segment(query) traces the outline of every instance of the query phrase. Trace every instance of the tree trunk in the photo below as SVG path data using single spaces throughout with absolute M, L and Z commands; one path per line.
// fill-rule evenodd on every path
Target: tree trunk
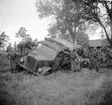
M 111 37 L 111 43 L 112 41 L 112 0 L 110 4 L 111 4 L 110 12 L 109 10 L 108 14 L 110 19 L 110 25 Z
M 75 41 L 75 35 L 73 31 L 71 31 L 73 30 L 69 28 L 69 30 L 72 40 L 73 44 Z
M 76 39 L 75 41 L 76 31 L 76 24 L 74 22 L 73 27 L 73 29 L 69 28 L 69 30 L 73 43 L 75 43 Z
M 97 19 L 102 28 L 103 28 L 106 35 L 107 39 L 109 42 L 112 47 L 112 41 L 110 37 L 109 39 L 109 36 L 105 27 L 99 19 Z
M 111 37 L 111 43 L 112 41 L 112 21 L 110 25 Z

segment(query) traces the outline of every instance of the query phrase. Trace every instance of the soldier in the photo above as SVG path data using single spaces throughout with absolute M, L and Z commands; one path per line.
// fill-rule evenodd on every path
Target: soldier
M 6 50 L 6 51 L 8 54 L 7 56 L 9 60 L 10 58 L 10 53 L 12 50 L 11 44 L 10 42 Z
M 90 53 L 92 53 L 91 58 L 92 63 L 92 67 L 95 68 L 97 72 L 99 71 L 98 58 L 97 59 L 98 55 L 98 52 L 96 48 L 94 48 L 92 52 Z
M 10 52 L 12 48 L 11 45 L 11 43 L 9 43 L 8 48 L 7 46 L 6 52 Z
M 14 72 L 16 68 L 16 61 L 15 63 L 16 54 L 15 53 L 12 49 L 9 53 L 10 66 L 11 72 L 13 73 Z
M 79 62 L 80 59 L 78 55 L 75 50 L 71 53 L 71 70 L 78 71 L 82 70 L 81 69 L 80 64 L 80 60 Z

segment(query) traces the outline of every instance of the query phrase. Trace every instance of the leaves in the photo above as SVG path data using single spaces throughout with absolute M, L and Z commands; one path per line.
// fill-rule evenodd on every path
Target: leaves
M 48 29 L 48 32 L 53 36 L 55 36 L 58 32 L 58 26 L 55 24 L 51 24 Z
M 83 47 L 88 47 L 89 43 L 89 40 L 88 35 L 83 32 L 77 32 L 76 35 L 76 39 L 77 43 Z
M 19 31 L 18 32 L 17 34 L 16 32 L 16 37 L 21 38 L 22 38 L 22 40 L 17 46 L 21 52 L 22 55 L 23 53 L 23 55 L 27 53 L 26 50 L 28 51 L 32 49 L 34 43 L 32 39 L 28 33 L 27 35 L 27 29 L 26 31 L 25 27 L 20 27 Z
M 24 28 L 26 27 L 20 27 L 19 31 L 18 32 L 17 34 L 16 32 L 16 37 L 21 37 L 23 39 L 31 36 L 25 33 L 28 31 Z
M 3 44 L 9 40 L 9 35 L 8 37 L 5 33 L 5 31 L 1 33 L 0 36 L 0 46 L 4 46 L 2 47 L 6 46 Z
M 0 39 L 6 41 L 7 41 L 8 37 L 9 38 L 5 33 L 6 32 L 2 32 L 0 35 Z
M 70 36 L 72 39 L 73 42 L 75 38 L 76 28 L 78 28 L 79 24 L 80 26 L 83 21 L 81 18 L 82 14 L 82 12 L 80 12 L 80 10 L 79 5 L 78 5 L 73 2 L 71 1 L 73 0 L 40 0 L 36 2 L 37 11 L 38 11 L 40 17 L 42 18 L 46 17 L 53 16 L 55 17 L 55 21 L 56 21 L 53 25 L 52 23 L 48 30 L 49 34 L 53 37 L 62 36 L 61 38 L 65 37 L 63 36 L 66 35 L 70 35 Z
M 109 28 L 106 26 L 110 26 L 111 36 L 112 39 L 112 1 L 108 0 L 71 0 L 75 2 L 75 3 L 79 3 L 81 6 L 82 7 L 81 12 L 83 12 L 84 19 L 87 21 L 92 22 L 94 22 L 91 24 L 98 23 L 99 23 L 100 27 L 102 27 L 105 32 L 105 34 L 107 38 L 111 45 L 112 45 L 111 39 L 109 38 L 109 34 L 107 30 Z
M 53 15 L 57 15 L 58 13 L 61 9 L 62 4 L 63 0 L 38 0 L 36 3 L 37 11 L 39 14 L 40 19 L 41 18 L 46 17 Z

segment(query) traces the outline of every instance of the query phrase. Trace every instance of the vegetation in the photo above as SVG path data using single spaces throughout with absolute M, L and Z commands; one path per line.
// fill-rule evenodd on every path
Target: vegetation
M 83 32 L 77 32 L 76 35 L 76 39 L 78 44 L 82 46 L 84 48 L 90 47 L 89 46 L 89 39 L 88 35 Z
M 40 77 L 31 76 L 27 74 L 24 73 L 26 72 L 14 74 L 9 73 L 1 74 L 0 75 L 0 103 L 2 103 L 2 105 L 18 105 L 22 104 L 27 105 L 36 105 L 34 104 L 43 105 L 75 105 L 73 104 L 78 105 L 101 105 L 99 104 L 107 105 L 107 103 L 110 103 L 109 105 L 111 105 L 111 93 L 112 86 L 111 84 L 112 82 L 110 73 L 106 74 L 99 74 L 92 71 L 85 70 L 81 72 L 71 73 L 66 73 L 58 72 L 46 77 L 44 77 L 38 76 Z
M 0 35 L 0 48 L 1 46 L 4 50 L 5 45 L 6 47 L 5 43 L 8 42 L 9 38 L 10 37 L 6 35 L 5 32 L 2 32 Z
M 20 50 L 22 55 L 22 51 L 25 55 L 28 51 L 29 50 L 31 50 L 33 46 L 34 44 L 35 46 L 35 42 L 36 40 L 33 41 L 29 34 L 27 34 L 27 29 L 26 31 L 25 27 L 20 27 L 19 31 L 18 32 L 17 34 L 16 32 L 16 37 L 19 38 L 23 39 L 21 41 L 17 46 Z M 27 50 L 26 52 L 24 51 Z
M 19 31 L 18 32 L 17 34 L 16 32 L 16 37 L 19 37 L 23 39 L 24 40 L 30 37 L 31 36 L 26 33 L 28 31 L 24 28 L 26 27 L 20 27 Z
M 36 2 L 37 11 L 39 12 L 39 16 L 42 18 L 50 16 L 52 16 L 55 21 L 53 22 L 55 23 L 50 24 L 48 31 L 49 31 L 51 36 L 59 36 L 62 38 L 68 34 L 70 34 L 67 36 L 71 37 L 66 39 L 70 39 L 73 41 L 77 40 L 76 37 L 76 32 L 78 32 L 78 30 L 84 31 L 89 29 L 89 30 L 91 29 L 87 27 L 93 27 L 95 28 L 91 28 L 95 30 L 99 27 L 103 29 L 101 30 L 106 36 L 110 44 L 112 45 L 111 37 L 112 35 L 112 1 L 108 0 L 103 0 L 105 1 L 99 0 L 68 0 L 70 1 L 66 0 L 38 0 L 40 1 Z
M 88 26 L 95 26 L 94 30 L 99 27 L 101 27 L 112 47 L 112 1 L 108 0 L 37 0 L 36 3 L 36 7 L 40 18 L 52 17 L 53 21 L 52 24 L 49 24 L 48 32 L 50 37 L 53 37 L 65 39 L 75 43 L 76 42 L 83 47 L 81 47 L 72 51 L 68 49 L 61 52 L 57 56 L 57 58 L 62 58 L 61 60 L 56 58 L 55 63 L 61 62 L 60 67 L 59 65 L 53 66 L 59 69 L 55 72 L 53 71 L 50 75 L 42 76 L 43 75 L 35 76 L 30 74 L 26 71 L 19 72 L 14 74 L 10 72 L 4 73 L 0 73 L 0 103 L 7 105 L 18 105 L 22 104 L 27 105 L 81 105 L 112 105 L 112 71 L 108 68 L 112 66 L 112 53 L 111 48 L 107 47 L 95 48 L 88 48 L 89 39 L 86 33 L 87 29 L 88 31 Z M 26 54 L 28 54 L 27 51 L 31 51 L 34 46 L 38 44 L 38 40 L 36 39 L 33 41 L 29 34 L 28 35 L 25 27 L 21 27 L 16 34 L 16 37 L 21 38 L 21 41 L 17 46 L 15 42 L 15 50 L 13 49 L 11 50 L 16 51 L 16 46 L 21 52 L 22 57 Z M 4 46 L 8 39 L 8 36 L 3 31 L 0 35 L 0 47 Z M 3 62 L 3 57 L 1 56 L 0 62 Z M 15 60 L 19 54 L 15 57 L 16 54 L 14 53 Z M 11 48 L 9 45 L 9 52 Z
M 102 28 L 103 29 L 108 40 L 111 45 L 112 45 L 112 1 L 110 0 L 71 0 L 73 1 L 80 6 L 80 12 L 83 13 L 83 19 L 88 22 L 90 23 L 88 24 L 95 24 L 95 25 L 99 24 Z M 106 31 L 109 29 L 111 31 Z M 110 34 L 111 32 L 111 36 Z
M 76 4 L 71 0 L 67 1 L 69 0 L 40 0 L 36 2 L 37 12 L 38 10 L 40 18 L 49 17 L 49 16 L 53 17 L 54 21 L 54 23 L 50 24 L 48 31 L 51 34 L 48 34 L 52 37 L 57 37 L 69 39 L 70 41 L 74 42 L 78 39 L 76 39 L 76 35 L 79 30 L 83 31 L 82 29 L 83 27 L 82 26 L 83 22 L 81 18 L 82 16 L 82 12 L 81 14 L 80 9 L 78 5 Z M 84 35 L 86 34 L 81 34 Z M 87 36 L 86 38 L 88 39 Z M 85 32 L 81 32 L 83 33 Z

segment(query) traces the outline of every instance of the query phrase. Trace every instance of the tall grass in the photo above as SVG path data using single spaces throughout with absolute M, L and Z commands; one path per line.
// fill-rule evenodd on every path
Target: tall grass
M 79 105 L 112 105 L 112 76 L 110 75 L 111 76 L 107 75 L 105 78 L 105 79 L 99 88 L 95 89 L 94 89 L 91 91 L 87 91 L 83 94 L 83 98 L 81 99 L 81 103 L 82 102 L 84 103 Z
M 97 78 L 97 76 L 95 76 L 95 73 L 91 74 L 87 73 L 83 73 L 83 76 L 79 74 L 81 73 L 75 73 L 75 76 L 73 73 L 65 74 L 59 72 L 46 77 L 37 77 L 32 75 L 28 75 L 23 73 L 12 74 L 10 73 L 0 74 L 0 105 L 112 105 L 112 76 L 107 74 L 103 74 L 106 75 L 100 79 L 96 80 L 99 81 L 98 84 L 94 83 L 98 86 L 93 86 L 91 85 L 91 87 L 87 84 L 91 84 L 92 81 L 93 82 L 92 78 Z M 103 75 L 101 74 L 96 74 L 99 75 Z

